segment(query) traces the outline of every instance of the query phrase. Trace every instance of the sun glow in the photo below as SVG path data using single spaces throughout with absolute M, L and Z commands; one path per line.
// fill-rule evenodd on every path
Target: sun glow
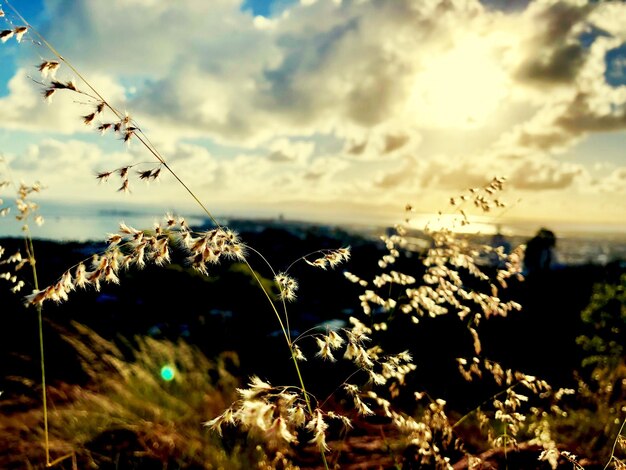
M 421 230 L 427 229 L 431 231 L 448 230 L 452 232 L 471 234 L 492 235 L 496 234 L 500 229 L 499 225 L 495 224 L 492 218 L 481 216 L 468 215 L 466 219 L 460 214 L 422 214 L 420 215 L 414 215 L 410 222 L 410 227 L 414 229 Z
M 505 71 L 496 61 L 493 55 L 495 42 L 493 38 L 469 37 L 462 41 L 453 48 L 429 61 L 424 69 L 417 74 L 408 104 L 408 112 L 415 116 L 420 124 L 426 127 L 449 128 L 462 128 L 482 126 L 498 109 L 500 103 L 507 93 L 507 81 Z

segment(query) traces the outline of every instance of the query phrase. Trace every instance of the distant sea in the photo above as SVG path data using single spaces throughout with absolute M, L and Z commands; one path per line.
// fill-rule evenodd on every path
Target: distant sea
M 109 234 L 117 232 L 121 222 L 138 229 L 151 229 L 156 222 L 162 221 L 165 215 L 162 208 L 156 209 L 145 206 L 140 206 L 127 210 L 120 210 L 112 209 L 108 206 L 70 206 L 43 202 L 39 212 L 44 216 L 44 223 L 39 227 L 33 220 L 28 223 L 32 238 L 56 241 L 77 241 L 81 242 L 92 241 L 104 241 Z M 23 235 L 22 224 L 15 219 L 15 213 L 11 212 L 6 217 L 0 218 L 0 237 L 19 237 Z M 188 224 L 194 226 L 202 224 L 204 219 L 202 217 L 183 214 Z M 176 216 L 181 212 L 171 211 Z
M 557 238 L 556 254 L 559 264 L 570 265 L 591 263 L 604 264 L 619 260 L 626 261 L 626 227 L 614 226 L 591 226 L 571 224 L 554 224 L 536 222 L 493 224 L 486 220 L 477 220 L 471 224 L 484 240 L 489 240 L 492 235 L 500 231 L 513 246 L 527 242 L 542 226 L 553 230 Z M 108 235 L 117 232 L 121 222 L 138 229 L 148 229 L 153 227 L 155 222 L 162 221 L 165 214 L 162 207 L 135 206 L 127 210 L 111 209 L 110 205 L 72 206 L 43 202 L 40 211 L 44 216 L 44 224 L 38 227 L 32 220 L 29 224 L 33 238 L 57 241 L 105 241 Z M 0 219 L 0 237 L 22 237 L 21 224 L 15 220 L 13 212 Z M 349 231 L 362 234 L 373 240 L 378 240 L 380 235 L 387 230 L 383 225 L 377 226 L 354 223 L 342 227 Z M 420 229 L 428 222 L 431 228 L 436 229 L 441 216 L 418 216 L 411 228 Z M 182 212 L 190 226 L 201 227 L 209 225 L 204 217 Z M 260 228 L 264 223 L 281 224 L 279 219 L 265 218 L 258 221 Z M 300 223 L 289 220 L 285 227 L 294 227 Z M 221 218 L 220 223 L 228 224 L 229 218 Z M 172 209 L 173 214 L 177 215 L 181 212 Z M 325 225 L 317 221 L 315 225 Z M 301 222 L 303 226 L 310 223 Z

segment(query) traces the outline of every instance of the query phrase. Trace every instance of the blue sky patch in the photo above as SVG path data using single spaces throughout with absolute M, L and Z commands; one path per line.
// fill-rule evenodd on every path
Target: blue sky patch
M 8 80 L 14 76 L 16 68 L 16 64 L 17 46 L 14 39 L 11 39 L 5 43 L 0 45 L 0 97 L 8 95 Z M 28 23 L 37 28 L 45 21 L 46 13 L 44 6 L 41 0 L 31 0 L 27 1 L 11 3 L 25 19 Z M 17 17 L 9 6 L 4 2 L 0 0 L 0 6 L 6 15 L 0 19 L 0 30 L 11 29 L 17 26 L 21 26 L 23 22 Z
M 297 0 L 244 0 L 241 7 L 241 11 L 251 11 L 254 16 L 262 16 L 269 17 L 280 12 L 285 8 L 297 2 Z
M 15 66 L 14 55 L 10 49 L 3 47 L 0 50 L 0 64 L 3 64 L 0 68 L 0 97 L 8 95 L 8 82 L 13 76 L 15 72 Z
M 605 77 L 608 84 L 614 87 L 626 85 L 626 42 L 619 47 L 608 51 L 605 57 L 606 68 Z

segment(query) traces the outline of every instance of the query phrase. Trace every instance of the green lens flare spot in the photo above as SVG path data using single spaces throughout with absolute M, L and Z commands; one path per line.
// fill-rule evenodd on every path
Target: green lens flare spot
M 166 381 L 171 381 L 174 379 L 176 372 L 173 366 L 169 365 L 166 365 L 161 368 L 160 373 L 161 378 Z

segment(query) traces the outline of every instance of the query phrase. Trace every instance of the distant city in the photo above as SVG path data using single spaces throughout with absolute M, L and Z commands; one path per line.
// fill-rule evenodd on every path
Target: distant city
M 515 246 L 526 243 L 544 225 L 556 234 L 555 257 L 556 265 L 604 264 L 626 260 L 626 231 L 612 231 L 604 227 L 590 227 L 541 224 L 490 224 L 483 221 L 477 224 L 481 232 L 467 235 L 482 243 L 490 243 L 495 233 L 501 233 L 510 245 Z M 47 204 L 41 209 L 46 221 L 41 227 L 31 223 L 31 231 L 34 238 L 57 241 L 102 242 L 119 227 L 120 221 L 139 229 L 149 229 L 162 217 L 163 211 L 148 207 L 136 207 L 131 210 L 118 211 L 107 208 L 98 209 L 83 207 L 70 208 Z M 297 236 L 302 236 L 313 228 L 317 231 L 332 237 L 337 228 L 373 241 L 380 241 L 380 236 L 391 231 L 391 227 L 373 224 L 336 224 L 291 220 L 278 215 L 273 218 L 222 217 L 220 222 L 242 232 L 261 231 L 268 227 L 285 229 Z M 22 237 L 21 225 L 10 215 L 0 220 L 0 237 Z M 429 246 L 429 237 L 414 224 L 409 236 L 409 245 L 417 252 Z M 189 225 L 200 230 L 211 225 L 204 217 L 196 215 L 186 219 Z M 427 216 L 421 215 L 420 220 L 427 220 Z M 433 221 L 439 216 L 433 215 Z
M 607 264 L 618 261 L 622 262 L 626 261 L 626 233 L 619 234 L 599 232 L 594 234 L 565 234 L 561 236 L 556 232 L 555 267 L 560 265 Z M 296 236 L 303 237 L 313 228 L 320 234 L 332 237 L 337 227 L 372 241 L 379 241 L 381 236 L 394 231 L 391 227 L 369 226 L 353 224 L 340 226 L 298 221 L 287 221 L 280 218 L 275 219 L 233 219 L 226 223 L 239 231 L 261 231 L 269 227 L 286 229 Z M 408 248 L 417 251 L 425 250 L 430 244 L 429 237 L 422 231 L 414 229 L 410 231 L 408 238 Z M 534 234 L 528 235 L 512 234 L 503 238 L 513 247 L 526 243 Z M 492 244 L 494 231 L 489 234 L 466 234 L 480 244 Z

